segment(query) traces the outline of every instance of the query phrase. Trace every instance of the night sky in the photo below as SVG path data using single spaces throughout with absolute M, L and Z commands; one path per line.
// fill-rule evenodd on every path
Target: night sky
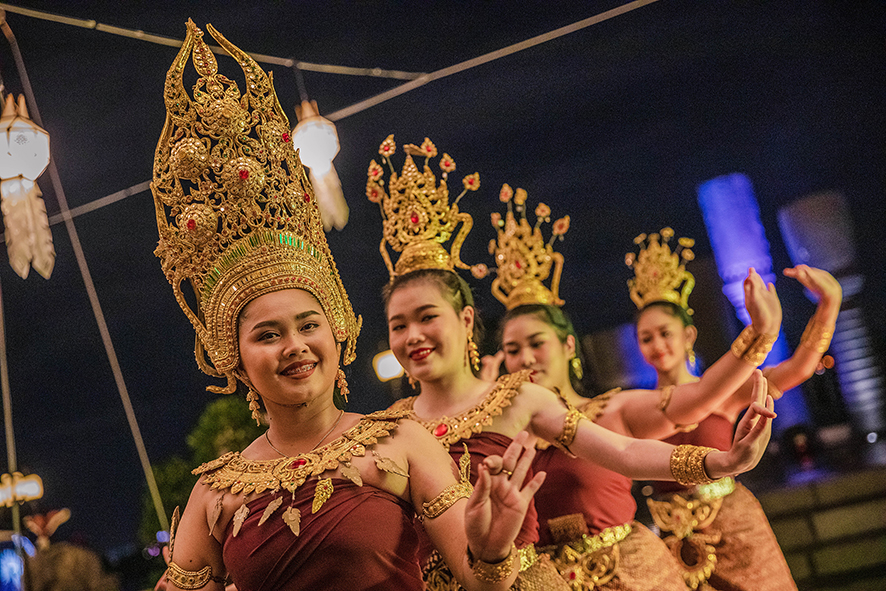
M 335 161 L 351 211 L 351 222 L 328 240 L 364 329 L 350 374 L 352 410 L 366 412 L 387 406 L 390 394 L 371 374 L 371 358 L 385 347 L 386 331 L 379 293 L 388 276 L 378 252 L 381 216 L 364 195 L 367 165 L 390 132 L 400 146 L 429 138 L 459 164 L 454 179 L 479 171 L 482 189 L 463 198 L 460 208 L 474 215 L 475 226 L 461 253 L 466 262 L 493 264 L 485 246 L 494 235 L 489 222 L 502 183 L 527 189 L 532 204 L 545 201 L 556 218 L 569 213 L 573 226 L 558 247 L 567 260 L 560 292 L 581 334 L 631 322 L 634 309 L 624 285 L 631 273 L 622 260 L 635 235 L 672 225 L 680 236 L 696 237 L 699 258 L 712 255 L 695 192 L 699 183 L 723 174 L 742 171 L 752 179 L 777 270 L 791 265 L 777 223 L 778 208 L 823 189 L 842 192 L 851 206 L 860 268 L 868 280 L 861 299 L 880 352 L 886 335 L 886 277 L 883 252 L 886 176 L 886 5 L 878 1 L 714 1 L 662 0 L 606 22 L 430 84 L 337 122 L 342 149 Z M 1 247 L 0 270 L 19 466 L 44 478 L 44 509 L 70 507 L 74 515 L 57 537 L 80 537 L 106 551 L 134 544 L 145 481 L 67 231 L 59 223 L 52 228 L 58 259 L 51 279 L 15 276 Z M 31 8 L 181 39 L 189 16 L 202 28 L 208 21 L 245 51 L 318 63 L 426 72 L 438 70 L 603 12 L 620 2 L 272 2 L 154 2 L 143 10 L 122 2 L 33 2 L 18 3 Z M 7 18 L 21 49 L 69 206 L 74 208 L 149 180 L 154 150 L 164 121 L 163 82 L 177 49 L 10 13 Z M 74 219 L 150 457 L 155 462 L 186 452 L 185 436 L 212 395 L 193 358 L 193 330 L 176 303 L 153 252 L 157 241 L 152 195 L 147 190 Z M 397 81 L 304 72 L 306 90 L 329 114 L 397 85 Z M 783 279 L 777 283 L 786 308 L 785 329 L 795 344 L 813 307 L 796 286 Z M 292 70 L 271 66 L 280 101 L 293 123 L 298 91 Z M 503 309 L 490 295 L 488 281 L 473 281 L 480 310 L 492 325 Z M 0 40 L 0 70 L 8 91 L 22 92 L 9 46 Z M 60 212 L 57 198 L 46 174 L 39 180 L 50 216 Z M 220 72 L 242 83 L 242 72 L 231 59 L 219 58 Z M 719 284 L 695 288 L 719 291 Z

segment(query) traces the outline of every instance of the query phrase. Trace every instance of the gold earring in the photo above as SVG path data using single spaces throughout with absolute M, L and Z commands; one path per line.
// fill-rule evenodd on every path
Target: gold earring
M 696 365 L 696 356 L 693 348 L 690 344 L 687 349 L 687 353 L 688 361 L 689 365 L 694 369 Z
M 418 381 L 412 376 L 409 373 L 404 370 L 404 373 L 407 378 L 409 385 L 414 391 L 417 387 Z
M 347 382 L 345 374 L 340 367 L 337 372 L 337 378 L 336 382 L 339 389 L 339 393 L 344 400 L 347 405 L 348 402 L 348 395 L 349 391 Z
M 257 425 L 261 426 L 261 416 L 258 393 L 257 393 L 250 384 L 246 399 L 249 403 L 249 408 L 251 411 L 251 415 L 254 420 L 256 420 Z
M 480 370 L 480 358 L 478 348 L 473 339 L 471 332 L 468 332 L 467 337 L 467 345 L 466 356 L 475 372 Z
M 581 361 L 576 355 L 570 359 L 570 364 L 572 369 L 575 376 L 578 380 L 582 380 L 583 376 L 583 369 Z

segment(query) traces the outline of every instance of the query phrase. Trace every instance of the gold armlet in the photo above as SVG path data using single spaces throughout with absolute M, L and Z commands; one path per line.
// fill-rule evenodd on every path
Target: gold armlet
M 194 590 L 203 588 L 211 581 L 224 584 L 224 579 L 212 576 L 212 570 L 211 566 L 207 566 L 197 571 L 188 571 L 181 568 L 174 562 L 170 561 L 166 573 L 168 580 L 175 584 L 179 588 L 185 590 Z
M 715 481 L 705 472 L 704 461 L 706 456 L 716 449 L 709 447 L 686 445 L 678 445 L 672 452 L 670 458 L 670 470 L 676 482 L 684 486 L 700 484 L 708 484 Z
M 752 326 L 748 324 L 732 344 L 731 350 L 738 358 L 748 362 L 756 366 L 762 364 L 778 337 L 777 333 L 773 335 L 760 334 Z
M 553 443 L 557 447 L 571 454 L 569 447 L 573 443 L 577 433 L 577 428 L 578 422 L 583 416 L 581 412 L 574 408 L 570 408 L 565 417 L 561 433 Z
M 833 334 L 835 326 L 831 325 L 826 326 L 820 322 L 813 316 L 807 325 L 801 338 L 801 344 L 814 351 L 823 354 L 828 350 Z
M 467 552 L 468 556 L 468 564 L 472 569 L 475 576 L 478 580 L 489 583 L 496 583 L 504 580 L 512 574 L 518 553 L 515 545 L 512 545 L 509 554 L 502 561 L 495 563 L 488 563 L 474 558 L 469 547 Z
M 447 487 L 438 495 L 430 501 L 423 504 L 422 513 L 422 517 L 430 519 L 436 518 L 450 508 L 454 503 L 463 498 L 469 498 L 473 491 L 473 487 L 469 481 L 462 481 Z

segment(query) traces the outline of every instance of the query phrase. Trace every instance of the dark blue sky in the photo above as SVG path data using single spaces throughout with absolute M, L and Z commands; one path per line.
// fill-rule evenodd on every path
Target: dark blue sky
M 868 278 L 862 299 L 881 352 L 886 328 L 883 238 L 886 174 L 886 10 L 880 1 L 715 1 L 663 0 L 607 22 L 425 86 L 337 123 L 342 149 L 335 162 L 351 209 L 351 223 L 330 236 L 331 247 L 364 328 L 350 379 L 354 409 L 372 411 L 387 404 L 387 392 L 371 375 L 370 361 L 386 339 L 379 293 L 388 276 L 377 249 L 381 231 L 376 207 L 364 198 L 365 172 L 381 141 L 392 132 L 400 145 L 430 138 L 457 161 L 460 173 L 480 172 L 482 188 L 461 202 L 477 221 L 462 253 L 468 262 L 490 262 L 486 248 L 502 182 L 527 189 L 531 200 L 548 202 L 555 218 L 569 213 L 573 227 L 558 247 L 567 258 L 561 292 L 582 334 L 630 321 L 634 310 L 624 287 L 630 273 L 622 261 L 635 235 L 671 224 L 679 234 L 695 237 L 700 258 L 711 253 L 695 194 L 698 183 L 725 173 L 743 172 L 753 180 L 776 269 L 791 265 L 776 224 L 778 208 L 820 189 L 842 191 L 851 206 L 861 268 Z M 99 548 L 116 548 L 134 540 L 144 478 L 66 230 L 52 226 L 58 257 L 52 279 L 16 277 L 1 248 L 0 266 L 19 464 L 44 477 L 46 508 L 70 507 L 74 515 L 58 536 L 80 532 Z M 208 21 L 244 50 L 319 63 L 430 72 L 587 18 L 620 2 L 300 2 L 156 2 L 141 10 L 120 2 L 38 2 L 21 2 L 29 7 L 182 39 L 188 16 L 202 27 Z M 177 49 L 9 13 L 8 19 L 21 47 L 70 207 L 76 207 L 150 179 L 153 153 L 164 120 L 163 79 Z M 211 396 L 193 358 L 193 334 L 153 256 L 157 235 L 149 191 L 74 219 L 151 458 L 158 461 L 185 450 L 184 437 Z M 327 114 L 392 87 L 396 82 L 304 72 L 307 91 Z M 786 306 L 800 311 L 784 320 L 788 336 L 798 337 L 812 307 L 794 285 L 779 282 Z M 298 95 L 293 72 L 275 66 L 275 85 L 291 120 Z M 9 49 L 0 41 L 0 70 L 9 90 L 21 91 Z M 503 310 L 488 293 L 488 281 L 475 283 L 481 313 L 493 321 Z M 50 216 L 60 211 L 47 177 L 41 182 Z M 239 67 L 223 58 L 221 72 L 241 81 Z

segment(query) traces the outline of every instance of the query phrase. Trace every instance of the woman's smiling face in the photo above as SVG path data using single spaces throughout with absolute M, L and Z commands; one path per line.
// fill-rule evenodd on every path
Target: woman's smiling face
M 287 407 L 305 405 L 328 394 L 331 398 L 335 378 L 337 374 L 340 346 L 336 343 L 330 326 L 321 305 L 313 295 L 301 289 L 287 289 L 262 295 L 245 306 L 239 320 L 240 369 L 244 372 L 269 409 L 276 405 Z

